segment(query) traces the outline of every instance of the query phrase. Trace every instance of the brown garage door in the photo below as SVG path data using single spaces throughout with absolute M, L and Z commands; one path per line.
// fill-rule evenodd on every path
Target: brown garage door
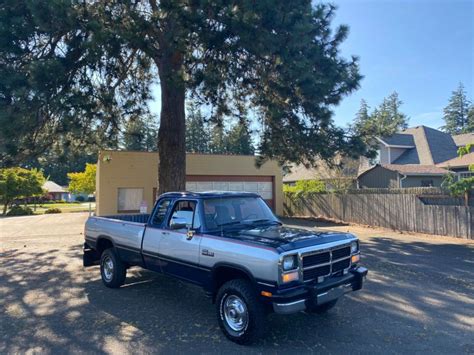
M 187 175 L 186 180 L 186 190 L 195 192 L 212 191 L 229 191 L 252 192 L 259 194 L 274 211 L 275 207 L 275 199 L 274 176 L 247 176 L 225 175 Z

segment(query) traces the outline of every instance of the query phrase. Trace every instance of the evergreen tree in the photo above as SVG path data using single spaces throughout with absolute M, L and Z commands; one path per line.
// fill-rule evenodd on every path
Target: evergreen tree
M 152 115 L 144 115 L 146 116 L 134 117 L 132 118 L 125 123 L 125 128 L 123 134 L 123 145 L 125 150 L 140 151 L 157 151 L 157 146 L 156 142 L 157 136 L 157 128 Z
M 228 153 L 228 143 L 227 134 L 224 128 L 223 124 L 217 123 L 212 126 L 210 130 L 210 140 L 209 147 L 210 153 L 215 154 L 224 154 Z
M 464 89 L 464 85 L 460 83 L 457 89 L 453 91 L 450 99 L 448 105 L 444 109 L 444 113 L 443 118 L 445 122 L 445 126 L 443 128 L 445 131 L 451 134 L 457 134 L 471 132 L 469 122 L 468 113 L 470 105 L 470 102 L 468 98 Z
M 227 135 L 227 142 L 228 152 L 232 154 L 249 155 L 253 155 L 255 151 L 253 144 L 251 133 L 249 126 L 249 121 L 246 119 L 242 119 L 230 129 Z
M 362 137 L 365 142 L 371 142 L 376 137 L 390 136 L 399 131 L 407 128 L 409 118 L 399 110 L 402 104 L 397 92 L 393 92 L 389 97 L 385 98 L 382 103 L 369 114 L 369 108 L 365 100 L 361 100 L 361 106 L 355 118 L 353 127 L 357 134 Z
M 185 189 L 186 164 L 185 153 L 185 100 L 188 93 L 195 93 L 206 102 L 224 111 L 235 102 L 247 101 L 258 112 L 263 127 L 259 144 L 259 164 L 268 159 L 314 164 L 321 158 L 328 160 L 338 153 L 357 154 L 359 146 L 358 137 L 348 137 L 346 131 L 334 125 L 331 109 L 358 87 L 361 78 L 356 57 L 345 59 L 340 55 L 340 46 L 348 34 L 347 26 L 332 26 L 336 7 L 307 0 L 250 1 L 230 2 L 214 1 L 148 0 L 140 1 L 4 0 L 0 11 L 0 159 L 10 164 L 30 156 L 24 148 L 46 149 L 58 132 L 69 131 L 73 126 L 76 133 L 86 127 L 118 130 L 122 119 L 126 121 L 147 111 L 151 83 L 159 77 L 161 92 L 161 108 L 159 134 L 159 193 Z
M 474 104 L 470 106 L 468 113 L 468 118 L 467 120 L 468 124 L 467 128 L 466 133 L 474 133 Z
M 196 153 L 209 153 L 209 132 L 208 125 L 197 103 L 191 102 L 188 106 L 186 121 L 186 151 Z

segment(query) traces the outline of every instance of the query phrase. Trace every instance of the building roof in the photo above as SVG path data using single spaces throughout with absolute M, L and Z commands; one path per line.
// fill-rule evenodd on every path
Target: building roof
M 470 165 L 474 164 L 474 152 L 473 152 L 466 154 L 461 157 L 457 157 L 444 162 L 436 165 L 439 167 L 452 168 L 463 167 L 467 167 Z
M 407 164 L 387 164 L 381 166 L 389 170 L 397 172 L 404 175 L 443 175 L 447 173 L 445 169 L 438 167 L 434 165 L 429 165 Z
M 405 147 L 414 147 L 415 145 L 413 137 L 411 134 L 399 133 L 395 133 L 394 135 L 387 137 L 383 137 L 379 138 L 380 140 L 388 146 Z
M 464 146 L 468 144 L 474 144 L 474 133 L 467 133 L 465 134 L 453 135 L 452 137 L 454 141 L 457 146 Z
M 410 176 L 418 176 L 422 175 L 427 176 L 436 176 L 445 175 L 447 172 L 447 170 L 441 168 L 433 165 L 406 164 L 398 165 L 400 164 L 386 164 L 382 165 L 378 164 L 361 173 L 358 177 L 364 175 L 372 170 L 377 167 L 381 167 L 391 171 L 396 172 L 403 175 Z
M 43 184 L 42 188 L 48 192 L 51 193 L 59 193 L 66 192 L 65 188 L 57 184 L 53 181 L 47 181 Z
M 429 165 L 434 165 L 453 158 L 457 156 L 457 147 L 451 135 L 429 127 L 423 126 L 416 126 L 418 127 L 409 128 L 397 135 L 409 135 L 413 137 L 415 148 L 408 149 L 392 163 L 398 165 L 412 164 Z
M 342 168 L 332 168 L 326 163 L 321 160 L 316 167 L 306 168 L 303 164 L 290 166 L 291 172 L 283 177 L 283 182 L 288 183 L 303 180 L 322 180 L 342 178 L 355 178 L 357 175 L 359 167 L 359 160 L 355 159 L 335 157 L 335 163 L 337 164 L 342 162 Z

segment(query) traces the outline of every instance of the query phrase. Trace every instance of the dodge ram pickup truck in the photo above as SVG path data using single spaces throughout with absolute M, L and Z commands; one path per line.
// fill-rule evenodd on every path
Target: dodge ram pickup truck
M 338 299 L 346 293 L 361 289 L 368 270 L 360 265 L 359 240 L 351 234 L 338 232 L 322 232 L 284 227 L 261 197 L 252 193 L 212 192 L 195 193 L 187 192 L 161 194 L 150 215 L 139 214 L 89 218 L 85 225 L 84 266 L 100 265 L 101 278 L 106 287 L 117 288 L 124 284 L 127 268 L 138 266 L 202 286 L 216 305 L 216 314 L 220 328 L 230 340 L 242 344 L 251 342 L 262 336 L 265 328 L 265 315 L 269 312 L 288 314 L 303 311 L 307 313 L 322 313 L 334 307 Z

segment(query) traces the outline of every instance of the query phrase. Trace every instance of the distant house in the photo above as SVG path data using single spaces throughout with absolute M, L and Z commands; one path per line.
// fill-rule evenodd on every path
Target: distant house
M 438 167 L 445 168 L 452 172 L 456 173 L 459 179 L 466 178 L 474 176 L 474 172 L 469 171 L 469 166 L 474 164 L 474 152 L 464 155 L 461 157 L 457 157 L 444 162 L 437 165 Z
M 322 161 L 318 162 L 317 166 L 312 168 L 306 168 L 303 164 L 290 166 L 290 172 L 283 176 L 283 183 L 289 185 L 294 185 L 296 181 L 313 180 L 319 180 L 325 182 L 327 189 L 337 188 L 343 186 L 356 188 L 357 177 L 359 165 L 359 161 L 354 159 L 335 157 L 334 162 L 335 166 L 331 166 L 327 163 Z
M 361 173 L 358 177 L 358 188 L 397 188 L 420 187 L 440 187 L 443 180 L 443 176 L 447 173 L 447 170 L 433 165 L 404 164 L 387 164 L 383 165 L 376 165 Z
M 61 200 L 67 200 L 68 193 L 67 193 L 66 189 L 52 181 L 46 181 L 43 185 L 42 187 L 45 192 L 45 197 L 50 200 L 56 201 Z
M 452 137 L 457 147 L 466 146 L 464 145 L 470 144 L 474 144 L 474 133 L 467 133 L 465 134 L 453 135 Z
M 425 126 L 416 126 L 418 127 L 409 128 L 401 132 L 388 137 L 378 137 L 379 164 L 383 165 L 388 164 L 404 165 L 408 164 L 427 165 L 435 165 L 456 157 L 458 147 L 454 139 L 450 134 Z

